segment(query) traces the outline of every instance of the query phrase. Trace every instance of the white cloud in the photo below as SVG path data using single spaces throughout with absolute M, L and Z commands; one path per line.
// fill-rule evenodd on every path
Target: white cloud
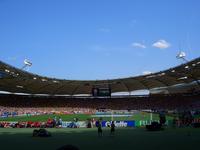
M 132 43 L 133 48 L 134 47 L 143 48 L 143 49 L 147 47 L 143 44 L 139 43 Z
M 143 71 L 143 75 L 147 75 L 153 73 L 150 71 Z
M 172 45 L 171 44 L 164 40 L 158 40 L 157 42 L 153 43 L 153 45 L 152 46 L 157 48 L 164 49 L 168 48 Z
M 107 28 L 100 28 L 99 30 L 100 32 L 109 33 L 111 30 Z

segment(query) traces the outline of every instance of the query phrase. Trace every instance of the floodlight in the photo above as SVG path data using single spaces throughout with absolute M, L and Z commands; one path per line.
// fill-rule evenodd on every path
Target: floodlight
M 32 66 L 32 63 L 27 59 L 25 59 L 24 62 L 24 64 L 28 66 Z
M 28 59 L 24 59 L 24 67 L 23 65 L 22 70 L 28 67 L 31 67 L 32 65 L 32 64 Z
M 182 59 L 186 57 L 186 53 L 182 51 L 181 52 L 180 51 L 176 57 L 178 59 Z
M 181 59 L 186 62 L 188 62 L 188 60 L 184 57 L 186 57 L 186 53 L 182 51 L 180 51 L 176 57 L 177 59 Z

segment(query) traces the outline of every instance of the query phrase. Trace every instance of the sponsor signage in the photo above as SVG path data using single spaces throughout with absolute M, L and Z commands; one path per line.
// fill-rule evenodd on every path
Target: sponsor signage
M 137 127 L 149 125 L 153 122 L 158 122 L 158 123 L 161 121 L 157 120 L 138 120 L 140 121 L 136 121 L 136 125 Z M 169 121 L 167 120 L 165 124 L 168 125 L 169 125 Z
M 65 128 L 86 128 L 87 127 L 87 123 L 85 121 L 71 122 L 63 121 L 62 123 L 62 127 Z
M 135 127 L 135 121 L 114 121 L 115 126 L 118 127 Z M 102 127 L 110 127 L 111 123 L 111 121 L 103 121 L 102 123 Z
M 61 127 L 66 128 L 70 125 L 71 122 L 64 122 L 63 120 L 62 125 L 63 126 Z
M 80 128 L 78 127 L 82 128 L 86 128 L 87 126 L 87 122 L 84 121 L 72 122 L 63 121 L 62 123 L 62 127 L 65 128 L 72 128 L 76 127 L 74 128 Z M 115 126 L 118 127 L 135 127 L 136 125 L 135 126 L 135 121 L 114 121 Z M 111 123 L 111 121 L 102 121 L 102 127 L 110 127 Z

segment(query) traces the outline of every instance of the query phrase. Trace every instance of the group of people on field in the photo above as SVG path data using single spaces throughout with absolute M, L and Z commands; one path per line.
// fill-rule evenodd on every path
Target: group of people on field
M 96 121 L 96 125 L 98 130 L 98 136 L 101 137 L 103 136 L 102 124 L 101 120 L 97 120 L 99 121 Z M 115 126 L 114 121 L 112 121 L 110 127 L 110 135 L 112 135 L 113 136 L 115 132 Z

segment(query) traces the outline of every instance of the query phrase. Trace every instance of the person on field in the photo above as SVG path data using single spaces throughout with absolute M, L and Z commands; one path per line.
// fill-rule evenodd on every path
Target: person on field
M 115 126 L 114 121 L 112 121 L 111 126 L 111 130 L 110 135 L 114 135 L 115 131 Z
M 101 122 L 99 120 L 97 124 L 98 132 L 98 136 L 101 137 L 103 135 L 102 126 Z

